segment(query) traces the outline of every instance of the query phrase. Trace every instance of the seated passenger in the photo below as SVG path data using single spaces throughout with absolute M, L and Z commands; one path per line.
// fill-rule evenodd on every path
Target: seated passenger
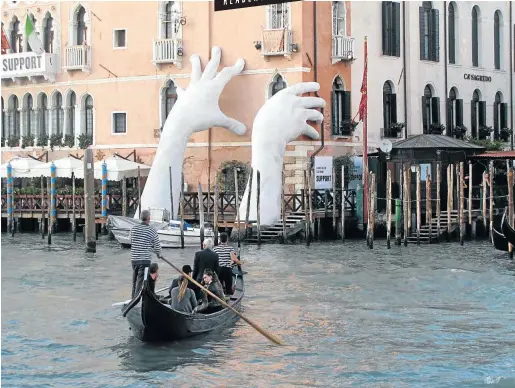
M 169 297 L 171 297 L 171 293 L 172 289 L 179 286 L 179 280 L 184 277 L 182 275 L 173 280 L 171 285 L 169 289 Z M 182 272 L 190 276 L 191 276 L 192 272 L 192 269 L 190 265 L 184 265 L 182 268 Z M 195 290 L 195 285 L 189 281 L 188 282 L 188 288 Z
M 171 291 L 171 295 L 170 304 L 173 310 L 184 312 L 187 313 L 192 313 L 197 306 L 197 302 L 194 291 L 187 287 L 189 282 L 187 278 L 181 277 L 178 282 L 180 286 L 174 287 Z
M 222 300 L 225 298 L 222 285 L 219 280 L 216 272 L 209 269 L 204 270 L 202 285 L 208 289 L 212 293 Z M 201 290 L 202 303 L 196 311 L 204 313 L 209 313 L 217 311 L 224 307 L 214 298 L 208 294 L 203 290 Z

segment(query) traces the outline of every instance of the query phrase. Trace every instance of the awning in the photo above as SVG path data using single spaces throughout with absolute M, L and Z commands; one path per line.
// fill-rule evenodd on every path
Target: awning
M 107 168 L 107 179 L 110 181 L 121 181 L 123 178 L 138 177 L 138 166 L 140 170 L 140 176 L 144 177 L 149 175 L 150 166 L 130 161 L 115 155 L 104 160 L 96 162 L 94 165 L 94 179 L 102 179 L 102 166 L 105 161 Z M 83 166 L 75 171 L 76 178 L 80 179 L 84 179 L 84 173 Z
M 38 166 L 33 169 L 34 173 L 38 176 L 42 176 L 49 177 L 52 163 L 56 166 L 56 177 L 65 178 L 71 178 L 73 172 L 83 167 L 83 161 L 77 159 L 69 156 L 65 158 L 59 159 L 48 163 L 44 163 Z
M 471 156 L 471 158 L 492 159 L 515 159 L 515 151 L 491 151 L 485 153 Z
M 13 178 L 31 178 L 41 176 L 41 174 L 38 175 L 37 167 L 43 164 L 41 161 L 36 160 L 32 158 L 24 158 L 18 157 L 12 159 L 8 162 L 1 165 L 0 168 L 0 174 L 2 178 L 7 178 L 7 166 L 10 162 L 12 169 L 12 174 Z

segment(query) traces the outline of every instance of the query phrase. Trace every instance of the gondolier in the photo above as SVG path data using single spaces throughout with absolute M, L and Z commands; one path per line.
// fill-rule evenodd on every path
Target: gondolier
M 150 212 L 147 210 L 143 210 L 140 217 L 142 222 L 131 229 L 129 238 L 131 245 L 131 260 L 133 272 L 132 285 L 132 298 L 138 295 L 141 289 L 143 282 L 145 268 L 150 266 L 151 262 L 151 257 L 152 251 L 159 257 L 161 254 L 161 247 L 158 234 L 155 229 L 150 226 Z

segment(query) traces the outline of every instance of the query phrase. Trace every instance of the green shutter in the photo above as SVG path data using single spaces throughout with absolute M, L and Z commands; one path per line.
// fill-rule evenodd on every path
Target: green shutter
M 384 1 L 382 3 L 382 54 L 385 55 L 390 55 L 388 44 L 390 36 L 390 33 L 388 17 L 388 6 L 390 2 Z
M 432 123 L 435 123 L 440 124 L 440 98 L 438 97 L 432 97 L 431 100 L 432 110 L 431 108 L 432 119 Z
M 420 43 L 420 58 L 421 60 L 425 60 L 427 59 L 425 55 L 425 37 L 424 33 L 426 25 L 425 16 L 425 11 L 423 7 L 419 7 L 419 23 Z
M 431 49 L 430 54 L 432 62 L 433 61 L 439 62 L 439 54 L 440 50 L 439 41 L 439 10 L 435 9 L 431 9 L 431 15 L 430 44 Z
M 463 100 L 461 99 L 457 99 L 456 102 L 456 126 L 463 126 Z
M 351 121 L 351 92 L 349 91 L 344 91 L 343 94 L 343 112 L 342 117 L 343 121 L 347 120 Z
M 501 129 L 509 127 L 508 126 L 508 104 L 506 103 L 501 103 L 500 106 L 500 125 Z
M 427 102 L 427 98 L 424 96 L 422 96 L 422 106 L 421 104 L 422 112 L 422 119 L 423 127 L 422 125 L 423 131 L 423 133 L 428 133 L 429 129 L 428 122 L 427 110 L 426 106 Z
M 397 123 L 397 107 L 396 94 L 390 94 L 390 98 L 391 114 L 391 119 L 392 123 Z
M 400 57 L 400 50 L 401 46 L 400 41 L 401 30 L 400 23 L 400 3 L 394 2 L 392 5 L 392 19 L 391 23 L 392 39 L 392 55 L 395 56 Z
M 486 124 L 486 102 L 484 101 L 479 101 L 479 126 L 485 126 Z

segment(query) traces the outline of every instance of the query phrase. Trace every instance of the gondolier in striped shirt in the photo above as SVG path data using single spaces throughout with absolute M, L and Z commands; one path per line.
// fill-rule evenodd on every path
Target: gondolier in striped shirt
M 150 266 L 151 262 L 151 258 L 152 250 L 159 258 L 161 255 L 161 247 L 158 234 L 155 229 L 150 226 L 150 212 L 144 209 L 141 213 L 141 223 L 133 227 L 130 232 L 131 254 L 131 261 L 133 270 L 132 289 L 132 298 L 138 295 L 142 287 L 144 276 L 145 268 Z
M 220 233 L 220 244 L 216 246 L 213 250 L 218 254 L 220 271 L 219 276 L 220 281 L 224 287 L 224 291 L 226 295 L 233 295 L 233 275 L 232 270 L 233 264 L 241 264 L 237 257 L 235 249 L 227 243 L 228 239 L 228 235 L 225 233 Z

